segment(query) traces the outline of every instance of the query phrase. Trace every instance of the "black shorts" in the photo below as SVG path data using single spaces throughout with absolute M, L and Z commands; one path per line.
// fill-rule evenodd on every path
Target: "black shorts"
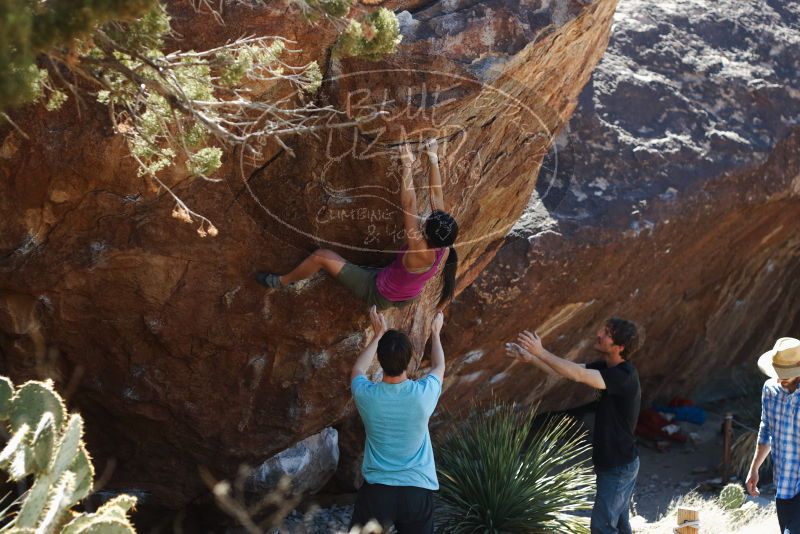
M 379 484 L 371 484 L 365 481 L 358 492 L 350 527 L 366 525 L 372 519 L 377 520 L 386 531 L 393 524 L 399 534 L 430 534 L 434 533 L 433 512 L 433 490 L 410 486 L 391 486 Z

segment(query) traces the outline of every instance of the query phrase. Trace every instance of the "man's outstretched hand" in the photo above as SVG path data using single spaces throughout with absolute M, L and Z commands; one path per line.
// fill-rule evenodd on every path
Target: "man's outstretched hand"
M 518 341 L 519 345 L 524 349 L 534 356 L 539 356 L 545 352 L 541 339 L 536 332 L 532 333 L 528 331 L 524 331 L 519 334 Z
M 439 336 L 443 325 L 444 319 L 443 313 L 439 310 L 434 316 L 432 323 L 432 335 Z
M 386 318 L 378 311 L 374 304 L 370 309 L 370 319 L 373 330 L 375 337 L 381 337 L 388 329 Z

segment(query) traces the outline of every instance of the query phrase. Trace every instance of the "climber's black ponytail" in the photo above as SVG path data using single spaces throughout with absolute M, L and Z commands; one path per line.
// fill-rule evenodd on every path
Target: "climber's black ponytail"
M 458 264 L 458 258 L 457 253 L 454 247 L 450 247 L 447 259 L 442 273 L 443 275 L 443 287 L 438 305 L 441 306 L 448 302 L 453 296 L 456 283 L 456 276 Z

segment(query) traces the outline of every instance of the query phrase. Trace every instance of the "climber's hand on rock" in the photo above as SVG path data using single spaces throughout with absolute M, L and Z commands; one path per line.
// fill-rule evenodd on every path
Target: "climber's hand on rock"
M 544 348 L 542 344 L 541 339 L 535 332 L 524 331 L 519 334 L 518 341 L 519 345 L 534 356 L 539 356 L 544 352 Z
M 432 323 L 432 335 L 439 336 L 444 322 L 444 317 L 442 312 L 438 311 L 434 316 Z
M 403 166 L 410 167 L 413 163 L 415 161 L 415 157 L 410 147 L 407 143 L 403 143 L 403 144 L 399 146 L 400 159 Z
M 381 337 L 388 329 L 386 318 L 379 312 L 377 310 L 376 306 L 373 305 L 370 309 L 370 319 L 374 334 L 377 337 Z
M 510 342 L 505 344 L 506 356 L 513 358 L 526 362 L 531 362 L 534 356 L 532 355 L 518 344 L 516 343 Z
M 426 140 L 424 144 L 424 151 L 431 159 L 438 158 L 438 140 L 434 137 Z

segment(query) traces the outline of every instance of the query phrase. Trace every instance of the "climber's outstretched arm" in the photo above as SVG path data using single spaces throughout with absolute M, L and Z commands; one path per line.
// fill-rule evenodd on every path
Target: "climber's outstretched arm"
M 429 180 L 431 207 L 433 211 L 438 210 L 445 211 L 442 184 L 438 156 L 438 142 L 435 137 L 427 140 L 424 146 L 425 153 L 427 154 L 430 162 L 430 173 Z
M 400 147 L 400 159 L 403 167 L 402 174 L 402 184 L 400 193 L 401 205 L 403 211 L 404 223 L 404 228 L 406 232 L 408 245 L 410 251 L 418 251 L 427 249 L 427 244 L 423 237 L 419 224 L 420 219 L 418 213 L 416 194 L 412 176 L 412 167 L 414 160 L 414 156 L 409 146 L 405 144 Z

